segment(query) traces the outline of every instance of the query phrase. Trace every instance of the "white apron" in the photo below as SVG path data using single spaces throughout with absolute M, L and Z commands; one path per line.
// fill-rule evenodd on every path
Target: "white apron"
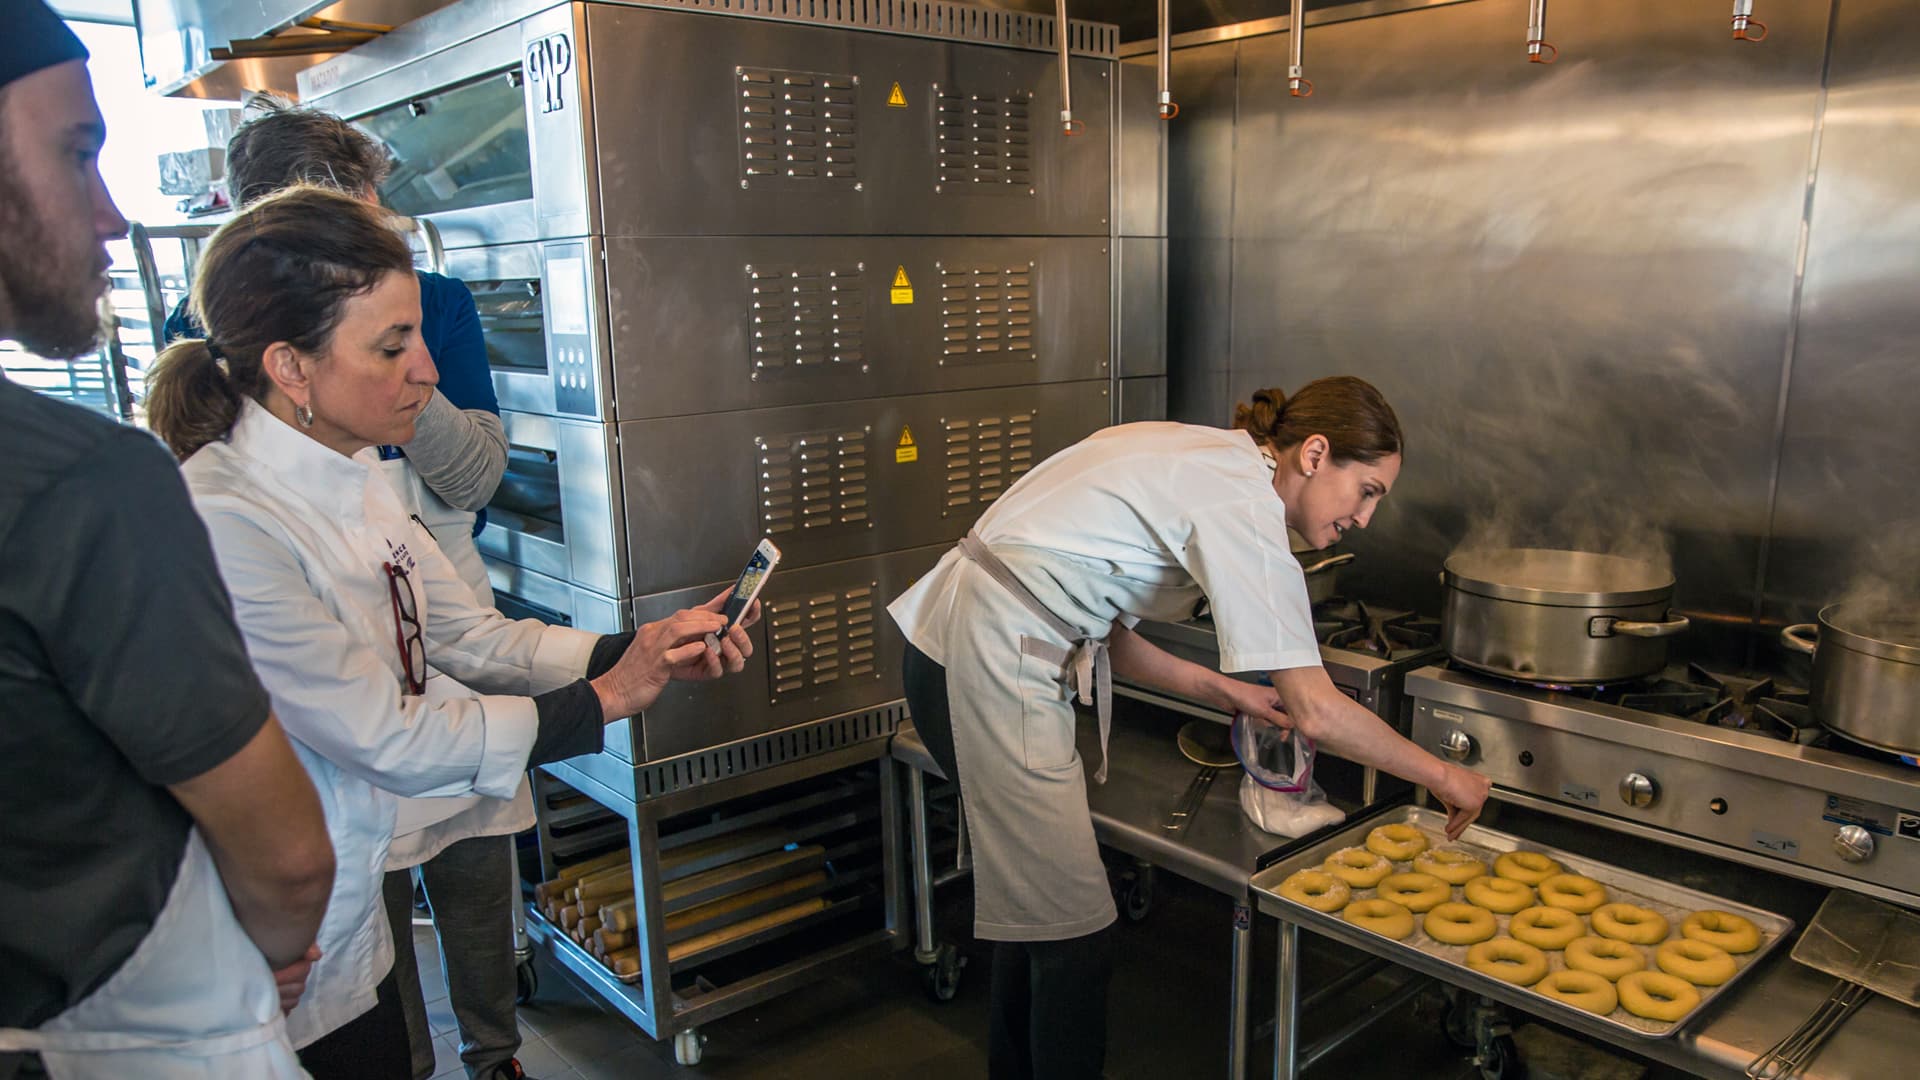
M 239 924 L 212 859 L 197 829 L 190 832 L 179 870 L 166 904 L 146 936 L 114 975 L 87 997 L 34 1030 L 0 1029 L 0 1052 L 37 1052 L 53 1080 L 294 1080 L 307 1077 L 289 1041 L 272 974 L 265 959 Z
M 971 534 L 947 559 L 961 559 L 949 617 L 945 665 L 956 761 L 974 854 L 976 936 L 991 941 L 1063 940 L 1100 931 L 1117 917 L 1086 803 L 1085 767 L 1075 747 L 1075 693 L 1100 711 L 1103 780 L 1109 686 L 1104 642 L 1115 619 L 1176 618 L 1191 611 L 1202 591 L 1179 569 L 1157 572 L 1011 544 L 989 549 Z

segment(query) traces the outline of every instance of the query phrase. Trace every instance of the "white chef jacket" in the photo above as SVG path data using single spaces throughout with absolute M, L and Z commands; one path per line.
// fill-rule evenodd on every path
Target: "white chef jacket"
M 323 953 L 288 1024 L 293 1044 L 302 1048 L 369 1010 L 394 957 L 380 890 L 398 795 L 513 795 L 521 782 L 539 725 L 532 696 L 582 677 L 598 635 L 528 620 L 514 621 L 483 607 L 378 472 L 374 450 L 346 458 L 287 425 L 248 399 L 228 441 L 208 444 L 183 463 L 184 477 L 210 535 L 254 667 L 269 692 L 275 713 L 319 791 L 337 861 L 335 883 L 317 942 Z M 404 566 L 410 577 L 432 677 L 427 696 L 406 695 L 386 563 Z
M 1112 565 L 1115 573 L 1138 579 L 1191 578 L 1209 598 L 1224 672 L 1284 670 L 1321 664 L 1304 574 L 1289 549 L 1284 503 L 1273 489 L 1273 473 L 1247 432 L 1167 422 L 1145 422 L 1106 428 L 1046 459 L 999 497 L 975 525 L 974 532 L 996 551 L 1027 547 Z M 907 639 L 935 662 L 945 664 L 948 619 L 965 560 L 956 549 L 888 608 Z M 1085 626 L 1082 631 L 1104 638 L 1105 627 Z M 1073 624 L 1077 611 L 1059 610 L 1054 613 Z M 1124 625 L 1137 623 L 1139 612 L 1121 616 Z

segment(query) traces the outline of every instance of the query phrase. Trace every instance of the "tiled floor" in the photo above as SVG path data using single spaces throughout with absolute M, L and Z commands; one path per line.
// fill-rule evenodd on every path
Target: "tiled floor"
M 976 947 L 956 1000 L 937 1005 L 925 995 L 910 952 L 873 956 L 812 987 L 705 1026 L 708 1042 L 702 1064 L 689 1070 L 674 1063 L 671 1040 L 656 1043 L 624 1018 L 600 1008 L 543 956 L 539 961 L 539 994 L 519 1015 L 524 1041 L 518 1059 L 536 1080 L 692 1077 L 792 1080 L 807 1078 L 944 1080 L 985 1076 L 987 950 Z M 1226 1072 L 1229 903 L 1216 894 L 1162 875 L 1154 908 L 1142 923 L 1122 925 L 1109 1017 L 1108 1078 L 1119 1080 L 1218 1077 Z M 1442 1036 L 1432 1016 L 1404 1007 L 1313 1068 L 1315 1077 L 1468 1080 L 1480 1072 Z M 416 926 L 416 938 L 437 1052 L 437 1079 L 463 1077 L 457 1053 L 458 1039 L 431 930 Z M 1381 997 L 1388 983 L 1364 983 L 1304 1019 L 1305 1045 Z M 1256 942 L 1252 1014 L 1257 1021 L 1270 1014 L 1273 946 L 1265 923 Z M 1323 980 L 1352 960 L 1307 934 L 1307 983 Z M 942 929 L 963 936 L 971 916 L 964 886 L 955 886 L 939 912 Z M 1249 1075 L 1268 1075 L 1271 1067 L 1267 1046 L 1255 1044 Z

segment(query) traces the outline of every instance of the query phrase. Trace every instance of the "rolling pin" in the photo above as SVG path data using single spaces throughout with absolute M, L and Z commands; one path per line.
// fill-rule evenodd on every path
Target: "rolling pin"
M 603 955 L 636 945 L 634 932 L 614 930 L 603 926 L 594 933 L 595 950 L 597 954 Z
M 744 892 L 721 898 L 666 916 L 664 923 L 665 929 L 670 932 L 716 917 L 740 910 L 765 900 L 800 891 L 828 880 L 823 870 L 811 873 L 770 883 Z
M 605 906 L 599 909 L 603 927 L 611 927 L 616 930 L 629 931 L 635 929 L 637 922 L 637 909 L 634 900 L 630 898 L 623 901 Z
M 824 897 L 814 897 L 708 933 L 668 946 L 668 959 L 671 964 L 766 929 L 784 924 L 825 909 L 829 903 Z
M 624 847 L 611 852 L 561 868 L 556 878 L 536 885 L 534 891 L 535 901 L 544 903 L 551 895 L 564 895 L 565 890 L 574 886 L 580 878 L 590 873 L 632 863 L 628 849 Z
M 639 960 L 637 948 L 629 948 L 609 953 L 606 959 L 607 966 L 617 975 L 630 975 L 637 974 L 639 970 Z

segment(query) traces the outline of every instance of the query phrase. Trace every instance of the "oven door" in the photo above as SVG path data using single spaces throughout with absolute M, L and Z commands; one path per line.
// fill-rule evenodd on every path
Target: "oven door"
M 488 509 L 488 524 L 476 543 L 485 556 L 609 596 L 618 596 L 627 586 L 616 555 L 625 546 L 611 508 L 619 502 L 608 467 L 611 427 L 596 422 L 567 420 L 538 414 L 503 410 L 502 418 L 508 443 L 508 468 Z
M 613 634 L 632 628 L 631 607 L 568 583 L 497 559 L 485 558 L 488 574 L 494 591 L 496 608 L 506 617 L 516 619 L 532 618 L 551 625 L 568 626 L 599 634 Z M 604 734 L 605 748 L 628 761 L 641 760 L 635 753 L 631 720 L 623 719 L 609 725 Z
M 483 331 L 494 390 L 502 410 L 553 415 L 556 409 L 546 336 L 546 317 L 538 248 L 525 244 L 451 250 L 445 253 L 445 273 L 464 282 L 472 293 Z

